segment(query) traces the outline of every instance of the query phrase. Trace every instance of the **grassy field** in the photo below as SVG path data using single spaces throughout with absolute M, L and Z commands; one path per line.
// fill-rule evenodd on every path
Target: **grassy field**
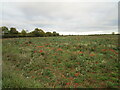
M 45 37 L 23 38 L 13 38 L 3 39 L 2 42 L 2 67 L 3 71 L 2 75 L 2 87 L 5 88 L 9 88 L 7 87 L 14 88 L 119 88 L 119 81 L 118 77 L 120 77 L 120 76 L 118 72 L 119 68 L 118 57 L 118 50 L 119 52 L 118 43 L 118 36 L 116 35 L 105 35 L 103 36 L 77 36 L 55 37 Z

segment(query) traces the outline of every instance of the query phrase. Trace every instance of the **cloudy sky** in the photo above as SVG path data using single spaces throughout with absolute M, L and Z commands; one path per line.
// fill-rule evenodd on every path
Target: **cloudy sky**
M 70 34 L 74 34 L 78 35 L 85 34 L 98 34 L 105 33 L 105 34 L 114 32 L 118 32 L 118 2 L 114 2 L 110 1 L 112 2 L 96 2 L 97 1 L 91 2 L 2 2 L 0 6 L 2 12 L 0 20 L 2 22 L 0 26 L 7 26 L 8 28 L 13 27 L 17 28 L 18 31 L 21 31 L 23 29 L 30 31 L 32 31 L 36 28 L 40 28 L 44 30 L 45 32 L 50 31 L 55 31 L 61 34 L 65 34 L 63 35 Z

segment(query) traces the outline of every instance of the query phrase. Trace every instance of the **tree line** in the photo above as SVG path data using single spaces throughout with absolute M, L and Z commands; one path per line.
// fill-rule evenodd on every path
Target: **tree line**
M 55 36 L 59 36 L 59 33 L 56 33 L 56 31 L 50 32 L 44 32 L 42 29 L 36 28 L 32 31 L 30 32 L 25 31 L 27 30 L 23 30 L 20 32 L 16 30 L 18 29 L 11 27 L 9 30 L 8 27 L 4 26 L 2 26 L 1 28 L 0 26 L 0 30 L 2 30 L 2 37 L 5 38 L 19 37 L 44 37 Z

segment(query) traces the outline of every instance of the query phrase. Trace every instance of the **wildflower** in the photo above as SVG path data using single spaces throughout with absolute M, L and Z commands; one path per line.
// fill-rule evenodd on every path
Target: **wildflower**
M 38 51 L 41 53 L 44 51 L 42 50 Z
M 79 65 L 81 63 L 79 62 L 75 63 Z
M 109 49 L 110 51 L 115 52 L 115 50 L 111 49 Z
M 95 56 L 95 54 L 90 54 L 90 56 Z
M 74 86 L 74 88 L 77 88 L 77 86 Z
M 116 51 L 115 54 L 118 54 Z
M 66 85 L 70 85 L 70 83 L 66 83 Z
M 111 55 L 110 58 L 113 58 Z
M 77 83 L 75 83 L 74 88 L 77 88 L 79 84 Z
M 34 51 L 35 54 L 37 51 Z
M 35 76 L 32 76 L 32 78 L 35 78 Z
M 79 54 L 83 54 L 82 50 L 81 52 L 80 50 Z
M 68 79 L 72 80 L 75 78 L 71 77 Z
M 75 83 L 76 86 L 80 84 L 76 83 Z
M 98 62 L 95 63 L 98 64 Z
M 118 54 L 115 50 L 111 49 L 108 49 L 111 51 L 115 53 L 116 54 Z
M 79 73 L 75 73 L 74 76 L 79 76 Z
M 58 47 L 57 51 L 63 51 L 63 49 L 59 48 Z
M 107 51 L 107 49 L 102 49 L 102 51 Z

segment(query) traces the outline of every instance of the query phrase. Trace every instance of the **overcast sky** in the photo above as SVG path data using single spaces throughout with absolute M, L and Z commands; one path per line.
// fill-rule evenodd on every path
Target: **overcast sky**
M 50 31 L 55 31 L 61 34 L 85 34 L 96 34 L 118 32 L 118 3 L 116 2 L 18 2 L 6 2 L 1 5 L 0 5 L 2 12 L 1 16 L 0 21 L 2 21 L 2 25 L 0 25 L 1 26 L 7 26 L 8 28 L 13 27 L 17 28 L 18 31 L 21 31 L 23 29 L 30 31 L 32 31 L 36 28 L 40 28 L 44 30 L 45 32 Z

